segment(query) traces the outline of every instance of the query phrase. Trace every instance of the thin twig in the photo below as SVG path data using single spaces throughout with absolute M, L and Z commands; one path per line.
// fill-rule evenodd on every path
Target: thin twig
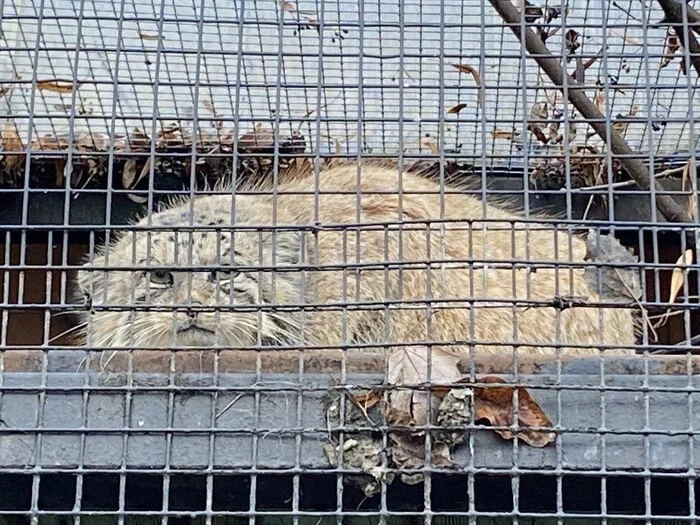
M 610 188 L 618 188 L 631 186 L 636 184 L 636 180 L 630 180 L 609 184 L 604 184 L 593 186 L 587 186 L 568 190 L 565 188 L 560 189 L 561 192 L 570 191 L 573 193 L 586 193 L 595 190 L 606 190 Z M 678 168 L 668 169 L 654 175 L 654 178 L 661 178 L 681 173 L 684 171 L 685 167 L 680 167 Z
M 605 118 L 592 101 L 587 98 L 580 83 L 566 74 L 566 80 L 569 87 L 567 91 L 569 100 L 589 123 L 601 139 L 606 142 L 609 134 L 612 153 L 620 156 L 619 161 L 623 168 L 642 190 L 648 190 L 652 182 L 657 192 L 661 193 L 666 191 L 655 178 L 651 180 L 645 165 L 638 159 L 634 158 L 635 153 L 620 134 L 613 128 L 608 129 Z M 564 92 L 564 71 L 559 63 L 558 59 L 554 57 L 538 35 L 530 29 L 523 30 L 520 25 L 520 14 L 510 0 L 489 0 L 495 9 L 509 26 L 513 33 L 524 43 L 527 50 L 545 73 L 560 91 Z M 684 210 L 668 195 L 656 195 L 656 205 L 668 222 L 686 222 L 687 218 Z M 690 246 L 694 246 L 694 237 L 687 231 L 686 236 Z

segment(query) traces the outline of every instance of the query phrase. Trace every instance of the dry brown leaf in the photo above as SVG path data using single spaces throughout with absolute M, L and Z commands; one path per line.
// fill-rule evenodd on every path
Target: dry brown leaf
M 156 41 L 160 39 L 161 35 L 156 34 L 152 34 L 146 33 L 142 31 L 139 31 L 138 33 L 141 40 L 148 41 Z
M 541 430 L 532 430 L 527 427 L 547 427 L 551 428 L 552 424 L 542 409 L 525 388 L 506 385 L 503 379 L 493 376 L 489 376 L 478 381 L 482 383 L 491 383 L 500 384 L 504 386 L 482 387 L 474 387 L 474 421 L 487 420 L 493 426 L 511 426 L 513 417 L 512 405 L 514 393 L 517 389 L 518 403 L 518 426 L 528 428 L 517 433 L 518 438 L 535 447 L 543 447 L 555 440 L 555 433 Z M 512 430 L 498 429 L 497 433 L 506 439 L 513 439 L 515 435 Z
M 350 399 L 364 412 L 365 412 L 374 406 L 382 400 L 382 394 L 380 390 L 371 390 L 365 394 L 357 395 L 349 394 Z
M 596 107 L 601 113 L 604 113 L 605 104 L 605 100 L 603 90 L 601 89 L 597 89 L 594 95 L 594 100 L 593 100 Z
M 671 33 L 670 28 L 666 36 L 664 51 L 664 55 L 660 64 L 660 68 L 666 67 L 675 57 L 676 52 L 680 49 L 680 40 L 677 35 Z
M 291 12 L 295 12 L 296 10 L 296 6 L 291 2 L 284 0 L 278 0 L 278 4 L 279 4 L 283 11 Z
M 19 136 L 15 123 L 11 121 L 6 124 L 6 125 L 0 134 L 2 141 L 2 148 L 3 152 L 10 152 L 23 151 L 24 147 Z
M 431 153 L 432 155 L 439 156 L 440 152 L 436 142 L 429 137 L 425 137 L 421 139 L 421 145 L 427 147 Z
M 566 47 L 570 53 L 574 53 L 580 46 L 579 38 L 580 34 L 573 29 L 569 29 L 565 35 L 565 43 Z
M 49 80 L 43 81 L 37 81 L 37 89 L 42 90 L 55 92 L 64 94 L 67 93 L 72 93 L 74 88 L 74 84 L 72 83 L 59 81 Z M 82 84 L 81 82 L 75 82 L 75 89 L 79 89 Z
M 678 267 L 673 270 L 670 288 L 669 304 L 673 304 L 676 300 L 683 286 L 683 277 L 685 270 Z M 675 264 L 677 265 L 691 265 L 693 258 L 693 249 L 687 249 L 678 259 Z
M 390 442 L 389 450 L 392 462 L 400 469 L 411 470 L 417 470 L 425 467 L 425 440 L 422 438 L 405 434 L 390 433 L 388 437 Z M 451 457 L 449 446 L 445 443 L 439 442 L 432 442 L 431 447 L 430 466 L 433 468 L 449 468 L 454 466 L 455 464 Z M 422 482 L 424 478 L 422 473 L 410 474 L 401 473 L 400 476 L 402 482 L 408 485 L 413 485 Z
M 471 74 L 478 88 L 478 92 L 477 95 L 479 103 L 483 108 L 484 103 L 483 92 L 483 88 L 481 80 L 481 76 L 477 70 L 471 66 L 466 64 L 452 64 L 452 66 L 461 72 Z
M 10 94 L 11 94 L 15 87 L 15 85 L 10 85 L 6 87 L 0 87 L 0 96 L 6 96 Z
M 122 185 L 124 189 L 131 189 L 136 176 L 136 159 L 130 158 L 125 162 L 122 173 Z
M 468 105 L 464 103 L 460 103 L 453 106 L 447 110 L 448 115 L 449 114 L 459 114 L 461 110 L 465 108 Z
M 55 166 L 55 184 L 57 188 L 63 187 L 64 179 L 65 181 L 64 174 L 64 170 L 66 166 L 66 159 L 61 157 L 61 158 L 56 159 Z
M 214 116 L 218 116 L 218 115 L 212 102 L 208 99 L 203 99 L 202 103 L 207 110 Z
M 516 131 L 510 131 L 502 130 L 495 128 L 490 132 L 494 139 L 515 140 L 517 133 Z
M 545 135 L 541 128 L 537 125 L 532 124 L 528 124 L 528 125 L 527 129 L 533 133 L 538 140 L 544 144 L 546 144 L 549 142 L 549 138 Z
M 427 424 L 428 402 L 426 393 L 416 389 L 420 385 L 428 382 L 435 383 L 450 384 L 457 380 L 460 376 L 457 366 L 460 357 L 433 348 L 421 346 L 407 346 L 393 351 L 389 356 L 388 371 L 388 382 L 393 385 L 406 388 L 399 390 L 393 390 L 389 396 L 389 406 L 387 410 L 387 420 L 393 424 L 410 425 L 423 425 Z M 430 353 L 430 376 L 428 378 L 428 359 Z M 436 397 L 431 396 L 432 402 L 439 401 Z
M 147 202 L 149 197 L 145 197 L 133 194 L 127 194 L 127 197 L 134 202 L 138 204 L 143 204 Z

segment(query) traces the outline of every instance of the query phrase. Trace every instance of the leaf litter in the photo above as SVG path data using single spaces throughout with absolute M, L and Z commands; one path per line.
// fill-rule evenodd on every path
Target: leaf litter
M 434 349 L 430 361 L 430 381 L 428 381 L 428 347 L 406 347 L 394 351 L 389 358 L 386 386 L 359 392 L 335 390 L 328 392 L 325 407 L 329 441 L 323 449 L 331 465 L 348 467 L 358 473 L 346 476 L 348 484 L 360 488 L 368 498 L 380 492 L 382 483 L 391 484 L 397 476 L 405 484 L 417 484 L 424 480 L 421 470 L 426 467 L 426 444 L 430 442 L 430 453 L 427 463 L 432 468 L 454 469 L 458 467 L 453 458 L 454 449 L 464 443 L 475 426 L 494 426 L 494 432 L 506 440 L 519 439 L 532 447 L 546 447 L 556 438 L 551 429 L 552 424 L 540 406 L 523 386 L 509 384 L 499 377 L 488 376 L 473 383 L 464 378 L 457 365 L 464 356 Z M 344 403 L 343 431 L 344 441 L 341 447 L 338 430 L 343 396 L 348 402 Z M 386 424 L 393 428 L 387 433 L 387 447 L 383 447 L 381 427 Z M 518 418 L 514 423 L 513 403 L 515 395 L 518 399 Z M 396 477 L 387 471 L 387 467 L 401 471 Z M 428 424 L 439 427 L 428 431 L 424 426 Z

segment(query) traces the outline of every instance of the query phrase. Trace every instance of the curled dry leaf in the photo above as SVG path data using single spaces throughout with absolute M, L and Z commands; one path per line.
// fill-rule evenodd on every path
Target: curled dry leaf
M 74 84 L 70 82 L 65 82 L 54 80 L 46 80 L 44 81 L 37 81 L 37 89 L 45 91 L 50 91 L 64 94 L 68 93 L 72 93 L 74 88 L 79 89 L 82 84 L 81 82 L 77 82 Z
M 286 0 L 278 0 L 278 4 L 279 4 L 283 11 L 292 12 L 296 12 L 296 7 L 293 2 L 290 2 Z
M 693 249 L 687 249 L 678 259 L 675 263 L 677 267 L 673 271 L 671 280 L 669 302 L 670 304 L 674 303 L 683 287 L 685 269 L 678 267 L 681 265 L 688 265 L 692 264 L 693 258 Z
M 479 103 L 482 107 L 484 106 L 483 87 L 481 79 L 481 76 L 477 70 L 471 66 L 466 64 L 452 64 L 452 66 L 461 72 L 471 74 L 478 88 L 478 93 L 477 95 Z
M 214 116 L 218 116 L 218 115 L 214 106 L 211 100 L 207 99 L 203 99 L 202 103 L 207 110 Z
M 460 103 L 453 106 L 447 110 L 448 115 L 449 114 L 459 114 L 461 110 L 465 108 L 468 105 L 464 103 Z
M 676 52 L 680 49 L 680 40 L 677 35 L 673 34 L 669 27 L 666 37 L 664 49 L 664 55 L 660 64 L 660 68 L 666 67 L 675 57 Z
M 125 162 L 122 173 L 122 185 L 124 189 L 131 189 L 133 184 L 136 177 L 136 159 L 130 158 Z
M 148 201 L 148 197 L 132 194 L 127 194 L 127 197 L 134 202 L 138 204 L 143 204 L 147 202 Z
M 513 426 L 513 397 L 516 390 L 518 399 L 518 427 L 525 428 L 517 433 L 517 437 L 533 447 L 543 447 L 553 442 L 556 436 L 554 432 L 543 430 L 535 430 L 530 427 L 551 428 L 552 424 L 542 409 L 525 388 L 506 385 L 503 379 L 493 376 L 489 376 L 480 380 L 481 383 L 491 383 L 504 386 L 474 387 L 474 421 L 486 420 L 493 426 Z M 506 439 L 513 439 L 516 435 L 511 429 L 496 429 L 497 433 Z
M 574 30 L 575 29 L 571 29 L 566 32 L 565 37 L 565 42 L 567 50 L 571 53 L 573 53 L 581 46 L 579 39 L 579 33 Z
M 594 103 L 599 112 L 604 113 L 605 106 L 605 102 L 604 93 L 602 89 L 597 89 L 594 95 Z
M 138 33 L 141 40 L 148 41 L 156 41 L 160 39 L 162 35 L 156 34 L 152 34 L 146 33 L 142 31 L 139 31 Z
M 427 424 L 428 408 L 428 395 L 416 387 L 428 382 L 442 384 L 451 384 L 459 378 L 459 372 L 457 368 L 458 356 L 433 348 L 421 346 L 407 346 L 395 350 L 389 355 L 388 379 L 389 384 L 402 388 L 390 391 L 387 419 L 392 423 L 403 425 L 423 425 Z M 430 396 L 433 403 L 439 400 L 434 396 Z M 430 357 L 430 377 L 428 377 L 428 367 Z
M 423 137 L 420 142 L 422 146 L 427 147 L 431 154 L 435 156 L 439 156 L 440 154 L 439 149 L 435 141 L 429 137 Z
M 495 128 L 490 132 L 494 139 L 501 139 L 514 141 L 518 133 L 514 130 L 510 131 L 502 130 Z
M 367 411 L 379 403 L 382 399 L 382 395 L 381 391 L 377 390 L 371 390 L 366 393 L 358 395 L 349 394 L 349 397 L 354 404 L 367 416 Z

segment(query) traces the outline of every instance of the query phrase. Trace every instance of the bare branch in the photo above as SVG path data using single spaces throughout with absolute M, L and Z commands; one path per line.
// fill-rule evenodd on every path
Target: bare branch
M 567 79 L 569 100 L 589 123 L 601 139 L 607 142 L 609 133 L 612 154 L 619 155 L 620 164 L 641 189 L 648 190 L 652 182 L 657 192 L 665 192 L 664 188 L 656 179 L 652 181 L 644 164 L 638 159 L 634 158 L 635 154 L 620 134 L 614 129 L 607 127 L 605 118 L 592 101 L 587 98 L 583 91 L 583 86 L 566 73 Z M 517 37 L 524 42 L 527 50 L 545 73 L 559 90 L 563 92 L 564 77 L 565 73 L 558 60 L 552 54 L 536 33 L 529 29 L 521 30 L 520 21 L 520 14 L 510 0 L 489 0 L 493 6 Z M 687 222 L 685 211 L 668 195 L 656 195 L 656 205 L 668 222 Z M 686 238 L 694 247 L 694 240 L 689 231 Z

